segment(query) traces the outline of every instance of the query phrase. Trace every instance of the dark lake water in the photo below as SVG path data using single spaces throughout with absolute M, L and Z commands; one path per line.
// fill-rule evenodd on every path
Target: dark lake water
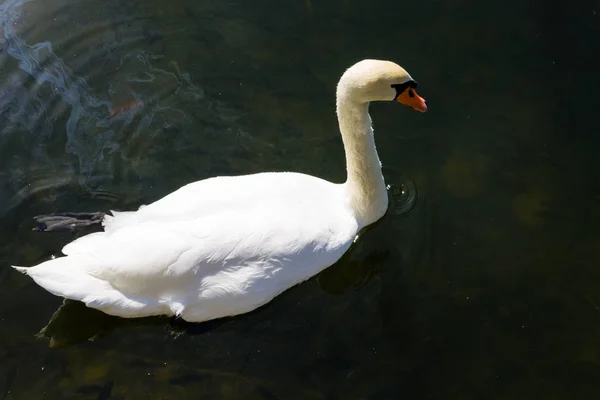
M 335 0 L 227 1 L 5 0 L 0 8 L 0 399 L 324 399 L 593 399 L 600 393 L 600 194 L 598 110 L 600 31 L 600 1 L 576 1 L 556 5 L 538 0 L 494 2 L 425 0 L 420 2 Z M 33 265 L 54 255 L 77 234 L 33 233 L 33 216 L 50 212 L 136 209 L 191 181 L 213 176 L 291 169 L 340 182 L 345 179 L 344 156 L 334 110 L 335 85 L 343 70 L 362 58 L 390 59 L 403 65 L 419 83 L 420 94 L 428 100 L 429 112 L 422 115 L 391 103 L 371 106 L 379 152 L 392 200 L 388 215 L 364 234 L 345 260 L 283 295 L 258 311 L 217 324 L 188 325 L 167 319 L 121 320 L 54 297 L 8 265 Z

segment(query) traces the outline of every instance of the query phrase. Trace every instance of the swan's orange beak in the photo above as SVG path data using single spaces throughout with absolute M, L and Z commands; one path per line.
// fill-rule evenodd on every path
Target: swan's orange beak
M 419 96 L 413 88 L 409 87 L 406 90 L 396 97 L 396 101 L 397 101 L 417 111 L 422 112 L 427 112 L 427 105 L 425 99 Z

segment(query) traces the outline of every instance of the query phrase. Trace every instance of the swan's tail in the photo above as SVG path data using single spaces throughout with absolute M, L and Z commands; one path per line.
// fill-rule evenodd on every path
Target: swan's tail
M 34 217 L 36 224 L 34 231 L 72 231 L 102 223 L 106 215 L 104 212 L 82 213 L 75 213 L 65 212 L 61 213 L 47 214 Z
M 115 288 L 108 282 L 88 274 L 77 266 L 86 261 L 74 256 L 66 256 L 46 261 L 34 267 L 28 267 L 12 266 L 16 270 L 29 276 L 39 285 L 54 295 L 83 302 L 89 307 L 98 309 L 108 314 L 129 317 L 145 316 L 148 312 L 148 305 L 141 299 L 127 296 Z

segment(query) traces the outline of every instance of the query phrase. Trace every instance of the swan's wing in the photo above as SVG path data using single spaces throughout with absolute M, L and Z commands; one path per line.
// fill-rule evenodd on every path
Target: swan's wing
M 228 272 L 240 274 L 245 267 L 252 265 L 255 271 L 265 271 L 291 265 L 298 271 L 292 271 L 291 279 L 306 273 L 310 276 L 313 270 L 318 271 L 336 261 L 348 247 L 356 232 L 356 225 L 349 219 L 335 213 L 308 212 L 291 215 L 283 210 L 263 207 L 217 214 L 188 221 L 152 222 L 123 227 L 113 232 L 100 232 L 83 237 L 64 247 L 63 253 L 81 260 L 81 268 L 88 274 L 108 282 L 123 291 L 136 293 L 167 294 L 180 290 L 193 281 L 196 286 L 218 273 Z

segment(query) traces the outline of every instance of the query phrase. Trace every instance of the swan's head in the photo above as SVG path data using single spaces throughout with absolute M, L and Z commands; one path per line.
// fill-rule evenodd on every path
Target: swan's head
M 398 65 L 390 61 L 376 60 L 364 60 L 355 64 L 344 73 L 338 84 L 337 91 L 337 96 L 348 101 L 367 103 L 374 101 L 397 101 L 419 112 L 424 112 L 428 109 L 425 100 L 416 93 L 417 82 L 410 76 L 408 72 Z

